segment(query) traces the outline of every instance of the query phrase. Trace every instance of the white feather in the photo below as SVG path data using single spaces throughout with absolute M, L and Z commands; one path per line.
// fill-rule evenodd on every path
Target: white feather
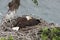
M 19 29 L 19 27 L 14 27 L 11 29 L 18 31 Z

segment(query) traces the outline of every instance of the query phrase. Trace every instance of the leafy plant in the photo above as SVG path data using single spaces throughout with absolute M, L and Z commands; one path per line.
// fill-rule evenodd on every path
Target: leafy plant
M 9 38 L 1 37 L 0 40 L 14 40 L 12 36 L 7 37 Z
M 1 38 L 0 39 L 1 40 L 7 40 L 7 39 L 3 37 Z
M 13 37 L 11 36 L 9 36 L 8 40 L 13 40 Z
M 56 28 L 44 28 L 42 29 L 41 38 L 43 40 L 50 40 L 48 39 L 53 40 L 60 40 L 60 28 L 54 27 Z

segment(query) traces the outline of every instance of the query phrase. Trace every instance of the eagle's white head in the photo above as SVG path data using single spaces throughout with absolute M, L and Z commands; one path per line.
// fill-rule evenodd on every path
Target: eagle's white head
M 33 18 L 30 16 L 26 16 L 27 20 L 29 20 Z

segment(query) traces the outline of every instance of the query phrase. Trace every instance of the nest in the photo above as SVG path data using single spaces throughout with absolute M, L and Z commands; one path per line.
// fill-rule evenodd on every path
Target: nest
M 38 33 L 40 30 L 42 28 L 48 26 L 46 27 L 50 27 L 50 25 L 44 20 L 43 19 L 39 19 L 40 21 L 40 23 L 36 25 L 32 26 L 27 26 L 24 28 L 22 28 L 19 30 L 18 31 L 12 30 L 13 25 L 16 24 L 16 20 L 14 19 L 12 19 L 11 22 L 7 21 L 7 24 L 5 21 L 0 27 L 0 37 L 7 37 L 11 35 L 13 35 L 11 36 L 15 39 L 13 40 L 40 40 Z

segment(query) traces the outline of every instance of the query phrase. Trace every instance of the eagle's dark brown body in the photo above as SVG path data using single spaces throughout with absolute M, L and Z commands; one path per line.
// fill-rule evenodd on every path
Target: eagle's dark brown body
M 26 18 L 22 17 L 18 17 L 16 21 L 17 21 L 15 25 L 14 26 L 14 27 L 18 26 L 20 28 L 25 28 L 27 26 L 34 26 L 40 23 L 40 20 L 36 19 L 32 19 L 28 20 Z
M 12 11 L 18 9 L 20 4 L 20 0 L 11 0 L 13 1 L 9 2 L 8 6 L 10 8 L 8 9 Z

